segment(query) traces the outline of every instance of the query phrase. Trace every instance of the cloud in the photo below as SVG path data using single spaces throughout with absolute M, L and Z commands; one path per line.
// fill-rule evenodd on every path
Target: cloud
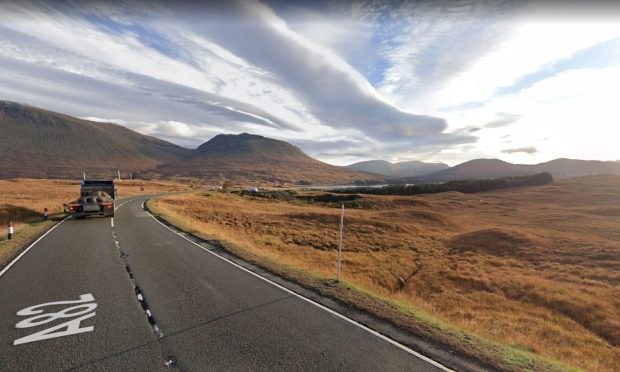
M 416 158 L 451 162 L 476 157 L 496 157 L 504 154 L 512 160 L 531 160 L 554 156 L 619 157 L 610 132 L 617 113 L 615 101 L 620 50 L 620 26 L 606 18 L 533 16 L 536 3 L 453 1 L 416 2 L 324 2 L 306 3 L 242 1 L 220 5 L 155 2 L 92 3 L 89 7 L 70 1 L 59 3 L 49 1 L 6 3 L 0 16 L 0 99 L 15 100 L 76 116 L 101 118 L 192 148 L 219 133 L 251 132 L 295 143 L 309 154 L 338 163 L 372 158 Z M 545 150 L 527 153 L 528 146 Z M 514 147 L 504 153 L 508 139 Z
M 326 139 L 347 136 L 361 143 L 383 144 L 382 148 L 388 149 L 391 142 L 411 139 L 415 143 L 433 142 L 448 126 L 444 119 L 430 115 L 421 115 L 402 110 L 381 96 L 363 75 L 346 61 L 365 54 L 374 29 L 370 23 L 352 19 L 344 29 L 324 15 L 314 12 L 313 21 L 340 30 L 336 41 L 328 43 L 328 34 L 313 34 L 300 23 L 309 13 L 297 19 L 296 28 L 292 28 L 271 8 L 258 2 L 239 2 L 222 6 L 170 5 L 164 3 L 98 4 L 92 7 L 72 7 L 67 3 L 12 3 L 0 17 L 0 70 L 4 71 L 0 92 L 4 97 L 83 117 L 117 118 L 123 125 L 185 145 L 195 146 L 206 140 L 202 134 L 248 131 L 292 141 L 299 138 L 329 143 Z M 363 29 L 365 42 L 347 50 L 351 53 L 341 56 L 336 53 Z M 171 122 L 182 123 L 185 127 L 172 126 Z
M 505 149 L 501 151 L 502 153 L 511 154 L 518 153 L 533 154 L 538 152 L 538 150 L 534 147 L 522 147 L 524 148 Z
M 492 121 L 485 124 L 484 127 L 487 128 L 498 128 L 507 126 L 519 120 L 522 116 L 522 115 L 513 114 L 505 113 L 497 113 L 495 114 L 498 118 Z
M 328 49 L 292 31 L 283 20 L 276 15 L 271 8 L 255 2 L 246 2 L 239 4 L 235 13 L 240 19 L 234 26 L 206 21 L 199 31 L 221 45 L 226 45 L 231 52 L 263 70 L 277 72 L 276 80 L 288 88 L 300 99 L 311 114 L 323 123 L 335 128 L 352 128 L 362 131 L 370 137 L 385 141 L 406 137 L 420 137 L 440 133 L 448 126 L 444 119 L 426 115 L 418 115 L 403 111 L 387 101 L 374 89 L 362 75 L 341 58 Z

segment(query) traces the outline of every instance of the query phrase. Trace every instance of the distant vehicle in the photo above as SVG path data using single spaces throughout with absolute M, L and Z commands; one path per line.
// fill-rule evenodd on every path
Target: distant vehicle
M 114 215 L 116 192 L 116 188 L 113 180 L 83 180 L 81 183 L 80 197 L 72 203 L 67 204 L 65 209 L 67 213 L 72 213 L 76 218 L 80 218 L 88 216 L 100 216 L 113 217 Z

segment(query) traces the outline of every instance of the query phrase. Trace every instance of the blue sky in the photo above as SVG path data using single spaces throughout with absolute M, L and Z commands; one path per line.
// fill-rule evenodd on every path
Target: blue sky
M 217 134 L 249 132 L 293 142 L 314 157 L 333 164 L 346 164 L 367 159 L 440 161 L 454 164 L 475 158 L 496 158 L 519 163 L 536 163 L 560 157 L 609 160 L 620 160 L 620 147 L 615 142 L 619 116 L 616 99 L 620 85 L 620 12 L 609 5 L 560 5 L 556 2 L 402 1 L 319 1 L 315 2 L 241 1 L 218 6 L 163 2 L 36 2 L 5 3 L 0 18 L 0 99 L 16 101 L 94 120 L 117 122 L 137 131 L 193 148 Z

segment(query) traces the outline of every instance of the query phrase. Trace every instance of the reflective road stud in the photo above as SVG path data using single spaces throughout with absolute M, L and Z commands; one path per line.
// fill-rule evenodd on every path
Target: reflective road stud
M 14 234 L 13 226 L 13 222 L 11 221 L 9 221 L 8 228 L 8 240 L 9 240 L 13 239 L 13 232 Z

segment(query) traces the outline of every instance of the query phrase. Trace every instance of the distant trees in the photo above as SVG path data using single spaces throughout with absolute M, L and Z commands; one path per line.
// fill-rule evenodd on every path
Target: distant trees
M 437 183 L 406 185 L 390 185 L 379 188 L 354 188 L 335 190 L 331 190 L 331 192 L 340 193 L 357 193 L 381 195 L 411 195 L 437 193 L 451 191 L 456 191 L 466 193 L 474 193 L 512 187 L 545 185 L 553 182 L 552 174 L 544 172 L 539 174 L 491 179 L 477 179 L 455 180 L 442 183 Z

